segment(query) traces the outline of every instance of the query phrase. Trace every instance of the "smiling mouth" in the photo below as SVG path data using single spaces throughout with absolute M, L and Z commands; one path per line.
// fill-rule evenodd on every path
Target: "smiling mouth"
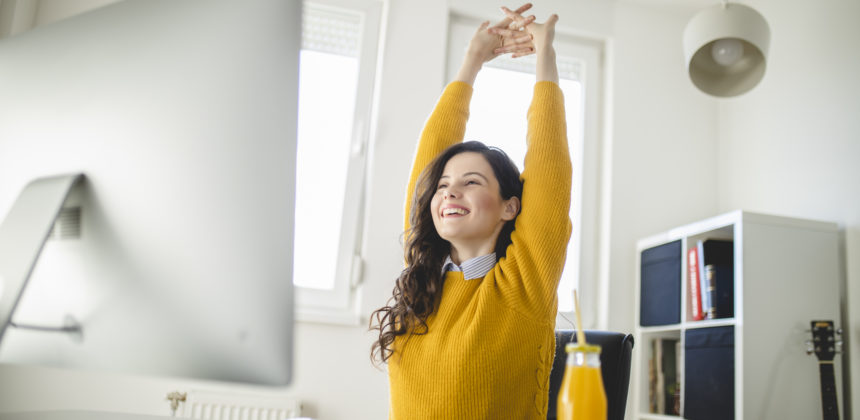
M 462 208 L 458 208 L 450 207 L 452 208 L 447 208 L 442 211 L 442 215 L 443 217 L 454 216 L 459 216 L 466 215 L 470 213 L 468 210 Z

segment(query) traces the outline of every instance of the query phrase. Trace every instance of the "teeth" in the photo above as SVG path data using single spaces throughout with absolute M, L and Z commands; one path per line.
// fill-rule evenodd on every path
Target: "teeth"
M 444 216 L 445 215 L 458 214 L 463 215 L 468 214 L 468 211 L 464 209 L 458 208 L 448 208 L 443 211 Z

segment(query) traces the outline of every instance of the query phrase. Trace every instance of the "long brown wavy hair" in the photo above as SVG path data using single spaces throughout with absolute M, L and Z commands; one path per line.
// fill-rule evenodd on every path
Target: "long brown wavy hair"
M 470 141 L 453 145 L 442 152 L 423 170 L 416 184 L 411 205 L 410 220 L 411 228 L 404 232 L 405 243 L 404 248 L 406 267 L 397 278 L 391 297 L 386 305 L 371 313 L 370 328 L 379 332 L 378 338 L 371 347 L 371 360 L 375 363 L 385 363 L 394 354 L 393 343 L 397 335 L 426 334 L 428 330 L 426 320 L 435 310 L 441 297 L 443 282 L 442 264 L 450 252 L 450 243 L 439 236 L 433 222 L 430 205 L 447 162 L 455 155 L 466 152 L 479 152 L 490 165 L 499 183 L 500 195 L 505 200 L 515 197 L 522 199 L 522 183 L 517 165 L 500 149 L 489 146 L 477 141 Z M 498 259 L 504 258 L 514 228 L 515 218 L 505 223 L 496 241 L 495 252 Z

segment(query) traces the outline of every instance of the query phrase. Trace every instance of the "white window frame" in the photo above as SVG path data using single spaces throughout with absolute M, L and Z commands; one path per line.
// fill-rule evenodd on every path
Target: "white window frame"
M 373 106 L 374 81 L 376 76 L 377 59 L 383 4 L 382 0 L 315 0 L 302 2 L 305 9 L 312 8 L 358 12 L 361 16 L 362 32 L 359 48 L 357 90 L 346 184 L 340 238 L 337 244 L 335 279 L 333 289 L 325 290 L 295 286 L 296 319 L 300 321 L 356 325 L 360 322 L 358 302 L 356 290 L 361 282 L 362 264 L 360 249 L 363 221 L 364 195 L 366 179 L 367 154 Z
M 608 325 L 609 259 L 610 159 L 611 147 L 607 100 L 610 91 L 608 81 L 609 64 L 606 59 L 611 45 L 608 39 L 585 35 L 559 25 L 556 29 L 555 46 L 559 63 L 563 61 L 578 63 L 578 79 L 583 83 L 584 101 L 584 130 L 582 143 L 572 145 L 574 183 L 578 178 L 582 183 L 572 187 L 581 191 L 579 199 L 572 202 L 574 230 L 571 240 L 579 254 L 567 257 L 579 259 L 579 290 L 584 328 L 606 329 Z M 447 80 L 453 80 L 458 70 L 467 45 L 476 28 L 484 21 L 498 19 L 491 16 L 477 17 L 452 10 L 449 19 L 449 31 Z M 572 328 L 568 320 L 574 319 L 573 312 L 560 312 L 556 325 L 560 328 Z M 559 70 L 563 78 L 565 69 Z

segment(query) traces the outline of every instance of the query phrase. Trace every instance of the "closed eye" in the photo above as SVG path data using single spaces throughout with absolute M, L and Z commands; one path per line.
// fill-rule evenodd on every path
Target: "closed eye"
M 470 180 L 469 181 L 478 185 L 480 185 L 482 181 L 483 182 L 489 182 L 488 178 L 479 172 L 470 172 L 463 174 L 464 179 L 465 178 Z M 469 182 L 467 182 L 467 185 L 469 185 Z

